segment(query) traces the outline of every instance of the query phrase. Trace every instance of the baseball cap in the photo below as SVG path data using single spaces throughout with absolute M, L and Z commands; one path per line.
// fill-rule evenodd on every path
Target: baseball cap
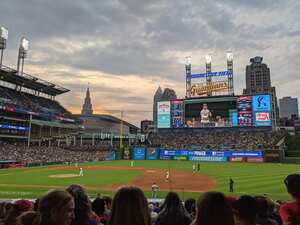
M 286 186 L 289 193 L 296 197 L 300 198 L 300 174 L 291 174 L 287 176 L 284 180 L 284 182 Z

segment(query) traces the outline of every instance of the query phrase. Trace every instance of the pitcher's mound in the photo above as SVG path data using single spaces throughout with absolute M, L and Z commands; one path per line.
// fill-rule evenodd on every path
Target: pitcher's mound
M 56 175 L 51 175 L 48 177 L 53 178 L 68 178 L 79 177 L 79 175 L 77 174 L 54 174 Z

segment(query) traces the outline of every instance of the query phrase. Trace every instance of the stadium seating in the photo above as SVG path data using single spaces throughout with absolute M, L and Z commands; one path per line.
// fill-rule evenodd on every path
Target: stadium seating
M 16 106 L 26 111 L 30 111 L 34 112 L 47 114 L 55 116 L 69 116 L 72 114 L 63 107 L 57 101 L 53 100 L 47 98 L 29 94 L 30 93 L 21 92 L 8 88 L 0 86 L 0 103 L 9 104 Z
M 165 132 L 153 133 L 149 136 L 149 140 L 152 145 L 157 146 L 163 148 L 182 148 L 191 149 L 195 148 L 206 149 L 215 149 L 224 150 L 228 149 L 241 150 L 267 150 L 274 149 L 274 147 L 277 142 L 284 133 L 283 131 L 273 132 L 249 131 L 245 131 L 231 130 L 229 129 L 225 132 L 219 132 L 215 130 L 208 130 L 197 133 L 195 132 Z

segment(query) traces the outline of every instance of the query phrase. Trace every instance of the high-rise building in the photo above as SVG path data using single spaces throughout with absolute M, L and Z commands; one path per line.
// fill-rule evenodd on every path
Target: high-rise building
M 93 111 L 91 101 L 89 88 L 88 86 L 86 93 L 86 95 L 83 106 L 82 107 L 81 115 L 88 116 L 88 115 L 92 115 L 93 113 Z
M 157 103 L 160 99 L 163 93 L 161 87 L 159 86 L 154 95 L 153 104 L 153 119 L 154 127 L 158 126 L 157 125 Z
M 250 65 L 246 65 L 246 89 L 243 90 L 243 94 L 247 95 L 266 94 L 270 94 L 272 97 L 272 115 L 273 125 L 276 126 L 277 122 L 278 120 L 279 122 L 279 111 L 277 101 L 276 92 L 276 88 L 271 86 L 270 70 L 267 64 L 263 63 L 263 57 L 257 56 L 255 57 L 250 59 Z
M 286 118 L 290 119 L 295 118 L 293 119 L 299 118 L 298 101 L 298 99 L 297 98 L 293 98 L 289 96 L 285 97 L 284 97 L 280 99 L 279 100 L 279 106 L 280 118 Z

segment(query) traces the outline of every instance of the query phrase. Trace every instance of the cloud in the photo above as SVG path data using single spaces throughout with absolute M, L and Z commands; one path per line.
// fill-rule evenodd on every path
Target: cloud
M 192 54 L 193 72 L 204 72 L 204 54 L 211 53 L 213 57 L 213 70 L 226 70 L 225 52 L 230 49 L 234 52 L 234 81 L 236 93 L 241 93 L 245 83 L 245 68 L 250 58 L 259 55 L 264 57 L 264 62 L 268 64 L 271 70 L 272 81 L 277 87 L 278 96 L 287 95 L 299 95 L 296 87 L 285 89 L 291 81 L 298 82 L 300 39 L 299 27 L 300 15 L 300 2 L 296 0 L 230 0 L 226 1 L 192 0 L 180 1 L 155 0 L 151 1 L 125 0 L 98 1 L 62 0 L 45 1 L 29 0 L 25 3 L 20 0 L 1 1 L 0 14 L 0 23 L 9 28 L 9 39 L 3 64 L 15 67 L 18 47 L 18 38 L 24 34 L 30 41 L 30 48 L 24 71 L 69 88 L 71 92 L 58 97 L 62 104 L 74 111 L 80 111 L 87 83 L 91 83 L 92 95 L 94 95 L 94 108 L 100 111 L 104 109 L 138 109 L 142 111 L 151 111 L 153 95 L 158 85 L 174 88 L 179 96 L 184 96 L 185 81 L 184 57 Z M 135 116 L 135 122 L 144 116 Z

